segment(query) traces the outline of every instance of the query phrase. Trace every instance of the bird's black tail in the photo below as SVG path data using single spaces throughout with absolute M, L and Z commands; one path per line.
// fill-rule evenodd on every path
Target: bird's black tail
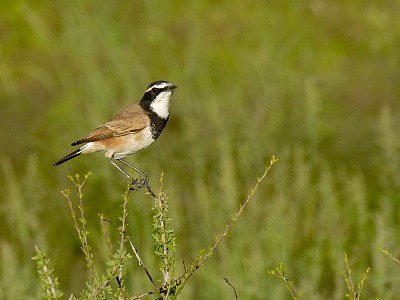
M 77 150 L 69 154 L 58 161 L 53 165 L 56 166 L 57 166 L 69 160 L 78 156 L 82 153 L 82 150 L 81 149 L 77 149 Z

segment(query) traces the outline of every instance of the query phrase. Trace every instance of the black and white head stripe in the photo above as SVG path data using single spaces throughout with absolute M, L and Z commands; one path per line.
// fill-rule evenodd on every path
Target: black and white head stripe
M 152 83 L 147 87 L 147 88 L 145 92 L 156 92 L 158 93 L 168 89 L 171 90 L 176 89 L 174 88 L 178 87 L 169 82 L 165 81 L 157 81 Z
M 165 119 L 169 117 L 169 112 L 170 102 L 172 97 L 173 91 L 176 87 L 176 86 L 169 82 L 165 81 L 156 81 L 149 85 L 140 103 L 140 104 L 145 110 L 149 110 L 158 115 L 158 117 Z

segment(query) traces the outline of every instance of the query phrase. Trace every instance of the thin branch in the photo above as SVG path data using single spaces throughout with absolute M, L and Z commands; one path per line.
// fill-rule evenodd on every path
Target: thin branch
M 279 263 L 275 270 L 268 271 L 269 274 L 276 276 L 280 279 L 284 281 L 286 287 L 290 294 L 293 299 L 299 299 L 303 300 L 304 298 L 302 292 L 298 290 L 295 286 L 293 281 L 291 281 L 286 277 L 283 263 Z
M 120 263 L 112 268 L 109 273 L 111 274 L 111 275 L 104 279 L 98 286 L 94 288 L 92 292 L 89 294 L 88 299 L 97 299 L 100 292 L 103 292 L 104 290 L 117 275 L 118 277 L 118 272 L 120 268 L 120 266 L 123 262 L 122 260 Z M 122 258 L 121 258 L 119 259 L 124 259 Z
M 123 253 L 124 249 L 124 246 L 126 238 L 126 229 L 127 225 L 126 220 L 128 213 L 127 207 L 129 190 L 128 190 L 123 197 L 124 200 L 122 205 L 123 211 L 122 217 L 120 218 L 122 223 L 120 229 L 121 238 L 120 241 L 120 253 Z M 122 266 L 119 270 L 118 278 L 118 282 L 121 289 L 122 289 L 122 276 L 123 270 Z
M 380 246 L 379 249 L 381 252 L 388 256 L 394 261 L 399 264 L 400 264 L 400 260 L 397 258 L 392 255 L 394 254 L 392 254 L 387 250 Z
M 126 239 L 129 243 L 131 247 L 132 251 L 133 251 L 138 262 L 139 266 L 141 266 L 146 274 L 153 285 L 154 287 L 158 289 L 159 287 L 155 281 L 152 277 L 150 273 L 145 265 L 138 252 L 136 248 L 133 244 L 129 236 L 124 237 L 126 238 Z M 114 226 L 117 227 L 117 225 L 113 222 L 110 220 L 103 217 L 102 216 L 101 221 L 103 221 L 108 222 Z
M 153 198 L 157 198 L 157 195 L 151 190 L 150 185 L 147 185 L 147 191 Z
M 236 289 L 232 283 L 229 282 L 231 281 L 227 280 L 229 279 L 225 277 L 223 278 L 228 285 L 233 289 L 235 295 L 235 299 L 238 300 L 239 295 L 238 294 Z
M 129 236 L 127 236 L 127 239 L 130 244 L 131 247 L 138 261 L 139 265 L 140 266 L 141 266 L 149 279 L 154 286 L 154 287 L 158 289 L 159 288 L 157 284 L 152 277 L 147 268 L 144 264 L 143 261 L 139 255 L 137 250 L 133 244 Z
M 70 194 L 69 190 L 62 191 L 62 193 L 67 200 L 68 200 L 68 204 L 70 208 L 75 228 L 77 232 L 82 245 L 81 249 L 84 253 L 91 276 L 93 282 L 96 273 L 94 269 L 91 251 L 91 248 L 88 242 L 87 235 L 88 237 L 88 232 L 85 225 L 86 221 L 84 216 L 83 195 L 82 187 L 83 187 L 87 179 L 91 175 L 91 171 L 85 175 L 84 181 L 80 182 L 80 176 L 76 173 L 76 182 L 72 176 L 67 176 L 74 184 L 78 189 L 78 193 L 79 203 L 78 207 L 80 214 L 80 218 L 77 219 L 75 210 L 74 210 L 72 201 L 70 198 Z
M 226 227 L 222 234 L 219 236 L 214 244 L 205 255 L 200 258 L 191 269 L 189 273 L 185 273 L 178 281 L 183 279 L 187 279 L 192 276 L 195 271 L 202 266 L 207 259 L 211 257 L 213 253 L 216 249 L 221 243 L 223 239 L 227 236 L 233 226 L 244 211 L 250 200 L 252 199 L 261 183 L 265 178 L 269 172 L 274 163 L 279 160 L 273 156 L 269 164 L 260 178 L 257 178 L 257 182 L 244 202 L 239 209 L 235 214 L 231 221 Z
M 131 300 L 135 300 L 143 298 L 150 295 L 158 294 L 160 292 L 157 290 L 153 290 L 155 291 L 149 291 L 149 292 L 137 295 L 130 298 L 128 299 Z
M 57 289 L 56 287 L 57 283 L 53 281 L 52 277 L 48 274 L 52 272 L 49 272 L 49 271 L 46 264 L 44 263 L 43 265 L 39 266 L 39 270 L 41 266 L 42 270 L 43 269 L 42 275 L 43 273 L 43 277 L 45 277 L 47 282 L 49 286 L 49 288 L 46 288 L 46 292 L 49 298 L 54 298 L 54 299 L 58 298 L 57 293 Z M 38 259 L 36 260 L 39 260 L 39 256 L 40 254 L 44 261 L 45 259 L 44 253 L 40 251 L 38 247 L 35 244 L 35 249 L 38 255 Z
M 169 270 L 168 255 L 168 250 L 166 232 L 166 224 L 165 220 L 162 214 L 159 219 L 160 225 L 162 251 L 163 255 L 163 261 L 164 259 L 163 266 L 163 270 L 164 284 L 168 283 L 171 279 L 171 275 Z M 158 206 L 158 210 L 160 213 L 164 212 L 165 214 L 165 204 L 164 204 L 162 199 L 163 195 L 162 192 L 160 192 L 156 199 L 156 205 Z M 161 191 L 162 191 L 162 185 L 160 190 Z M 161 181 L 162 183 L 162 178 Z
M 110 259 L 112 258 L 112 251 L 113 249 L 111 243 L 109 234 L 104 223 L 107 222 L 108 222 L 117 227 L 114 223 L 107 219 L 106 219 L 102 213 L 99 213 L 98 215 L 100 219 L 101 227 L 102 225 L 102 230 L 104 237 L 106 240 L 108 250 L 108 254 Z

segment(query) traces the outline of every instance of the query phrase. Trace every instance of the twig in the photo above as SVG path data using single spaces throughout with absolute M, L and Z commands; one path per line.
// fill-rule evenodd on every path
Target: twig
M 127 206 L 128 200 L 128 196 L 129 190 L 124 194 L 123 199 L 124 199 L 122 207 L 123 209 L 123 213 L 121 218 L 121 224 L 122 222 L 120 229 L 121 236 L 120 243 L 120 252 L 122 253 L 124 249 L 124 246 L 126 238 L 126 229 L 127 225 L 126 220 L 128 213 Z M 122 266 L 119 270 L 118 279 L 119 286 L 122 290 L 122 283 L 121 281 L 122 277 L 123 269 Z
M 117 227 L 114 223 L 107 219 L 106 219 L 102 213 L 99 213 L 98 215 L 100 219 L 103 234 L 106 240 L 108 250 L 108 254 L 110 259 L 112 258 L 112 246 L 110 241 L 110 237 L 107 230 L 105 225 L 104 222 L 106 221 L 110 223 L 116 227 Z
M 183 279 L 187 279 L 192 276 L 195 271 L 202 266 L 207 259 L 211 257 L 213 253 L 223 240 L 228 234 L 233 226 L 236 222 L 239 217 L 241 216 L 249 202 L 253 197 L 260 184 L 264 180 L 274 163 L 279 160 L 273 156 L 269 164 L 260 178 L 257 178 L 257 182 L 247 197 L 245 201 L 240 207 L 238 211 L 235 214 L 231 221 L 226 227 L 222 234 L 219 236 L 214 244 L 205 255 L 200 258 L 191 269 L 189 272 L 184 274 L 178 281 Z
M 139 255 L 137 250 L 133 244 L 129 236 L 127 236 L 127 239 L 130 244 L 131 247 L 138 261 L 139 266 L 141 266 L 149 279 L 154 286 L 154 287 L 158 289 L 159 288 L 157 284 L 152 277 L 147 268 L 144 264 L 143 261 Z
M 223 278 L 228 285 L 233 289 L 235 295 L 235 299 L 237 300 L 239 296 L 236 289 L 232 283 L 229 282 L 231 281 L 227 280 L 229 279 L 225 277 Z
M 57 283 L 53 281 L 52 277 L 48 275 L 51 274 L 48 269 L 46 264 L 45 263 L 40 266 L 38 263 L 38 269 L 42 268 L 43 270 L 42 275 L 43 273 L 43 277 L 45 277 L 48 284 L 49 288 L 46 288 L 46 293 L 49 298 L 50 299 L 54 299 L 58 298 L 57 293 L 57 289 L 56 287 Z M 43 252 L 42 253 L 36 245 L 35 244 L 35 249 L 37 253 L 37 261 L 38 259 L 38 262 L 41 257 L 44 261 L 45 260 L 45 256 Z
M 130 298 L 129 299 L 129 300 L 133 300 L 140 299 L 149 295 L 158 294 L 159 291 L 157 290 L 153 290 L 155 291 L 149 291 L 149 292 L 137 295 Z
M 370 272 L 370 268 L 367 268 L 360 281 L 357 286 L 357 291 L 354 284 L 352 280 L 352 274 L 351 267 L 350 269 L 348 258 L 346 253 L 344 258 L 346 270 L 343 273 L 344 279 L 346 283 L 348 288 L 349 294 L 347 292 L 345 295 L 348 299 L 355 300 L 360 300 L 361 298 L 361 292 L 364 286 L 366 280 Z
M 148 186 L 146 187 L 148 192 L 153 198 L 157 198 L 157 195 L 151 190 L 150 185 L 146 185 Z
M 399 264 L 400 264 L 400 260 L 397 258 L 392 255 L 394 254 L 392 254 L 387 250 L 380 246 L 379 249 L 381 252 L 388 256 L 394 261 Z
M 62 191 L 62 194 L 67 198 L 68 202 L 71 212 L 75 228 L 78 234 L 78 236 L 82 244 L 82 251 L 83 251 L 87 261 L 88 267 L 90 271 L 92 282 L 95 277 L 95 272 L 92 259 L 91 248 L 89 244 L 87 239 L 88 233 L 85 226 L 86 222 L 84 215 L 83 196 L 82 188 L 85 183 L 86 179 L 92 174 L 90 172 L 86 174 L 84 179 L 82 183 L 80 181 L 80 176 L 76 173 L 76 182 L 72 176 L 68 176 L 69 178 L 74 184 L 78 189 L 78 193 L 79 203 L 78 207 L 80 214 L 80 218 L 77 219 L 76 216 L 75 210 L 74 210 L 72 201 L 70 198 L 70 194 L 69 190 Z
M 129 243 L 137 259 L 139 266 L 141 266 L 151 282 L 154 286 L 154 287 L 158 289 L 159 288 L 157 284 L 153 278 L 152 277 L 146 266 L 144 265 L 143 261 L 139 255 L 139 254 L 136 248 L 133 244 L 129 236 L 124 237 L 126 238 L 126 239 Z M 114 226 L 117 227 L 117 225 L 113 222 L 110 220 L 103 217 L 102 218 L 101 220 L 104 221 L 108 222 Z
M 168 250 L 166 233 L 166 223 L 163 218 L 162 215 L 159 219 L 160 223 L 161 241 L 163 257 L 164 262 L 163 263 L 164 268 L 162 268 L 164 280 L 164 284 L 168 283 L 171 279 L 171 275 L 167 266 L 169 266 L 168 261 Z M 158 206 L 158 210 L 160 213 L 164 211 L 164 206 L 162 198 L 162 194 L 160 193 L 156 198 L 156 205 Z M 161 189 L 162 191 L 162 186 Z
M 293 281 L 291 281 L 286 277 L 283 263 L 279 263 L 278 267 L 276 267 L 276 273 L 274 269 L 267 272 L 270 274 L 276 276 L 280 279 L 284 281 L 286 287 L 290 294 L 293 300 L 294 299 L 299 299 L 304 300 L 304 298 L 302 292 L 298 290 L 295 286 Z
M 160 182 L 161 184 L 159 192 L 155 198 L 153 210 L 154 210 L 153 221 L 153 236 L 156 247 L 155 251 L 160 260 L 160 266 L 163 276 L 163 285 L 167 295 L 163 295 L 164 299 L 168 297 L 171 285 L 170 285 L 173 280 L 173 274 L 175 266 L 175 239 L 173 231 L 169 226 L 168 209 L 168 198 L 163 190 L 163 173 L 161 173 Z M 152 193 L 150 187 L 148 187 L 149 193 Z
M 350 296 L 349 294 L 348 298 L 355 296 L 356 296 L 357 292 L 356 294 L 354 283 L 352 282 L 352 278 L 351 273 L 352 273 L 351 269 L 349 265 L 347 254 L 346 253 L 344 258 L 346 270 L 344 272 L 344 279 L 347 285 L 348 289 L 351 293 L 352 295 Z

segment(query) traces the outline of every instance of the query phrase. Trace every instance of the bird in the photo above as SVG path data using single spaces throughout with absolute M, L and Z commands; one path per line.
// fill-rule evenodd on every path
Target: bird
M 116 164 L 119 162 L 139 173 L 143 180 L 138 183 L 139 187 L 148 185 L 148 175 L 144 172 L 128 163 L 123 158 L 128 155 L 133 154 L 148 147 L 158 138 L 168 122 L 170 113 L 169 111 L 173 94 L 177 86 L 167 81 L 162 80 L 153 82 L 148 86 L 141 100 L 124 108 L 107 122 L 99 126 L 84 138 L 77 140 L 70 145 L 75 146 L 83 144 L 80 148 L 67 155 L 56 162 L 54 166 L 60 165 L 71 159 L 81 155 L 101 151 L 105 151 L 105 158 L 124 175 L 129 179 L 133 181 L 132 177 Z

